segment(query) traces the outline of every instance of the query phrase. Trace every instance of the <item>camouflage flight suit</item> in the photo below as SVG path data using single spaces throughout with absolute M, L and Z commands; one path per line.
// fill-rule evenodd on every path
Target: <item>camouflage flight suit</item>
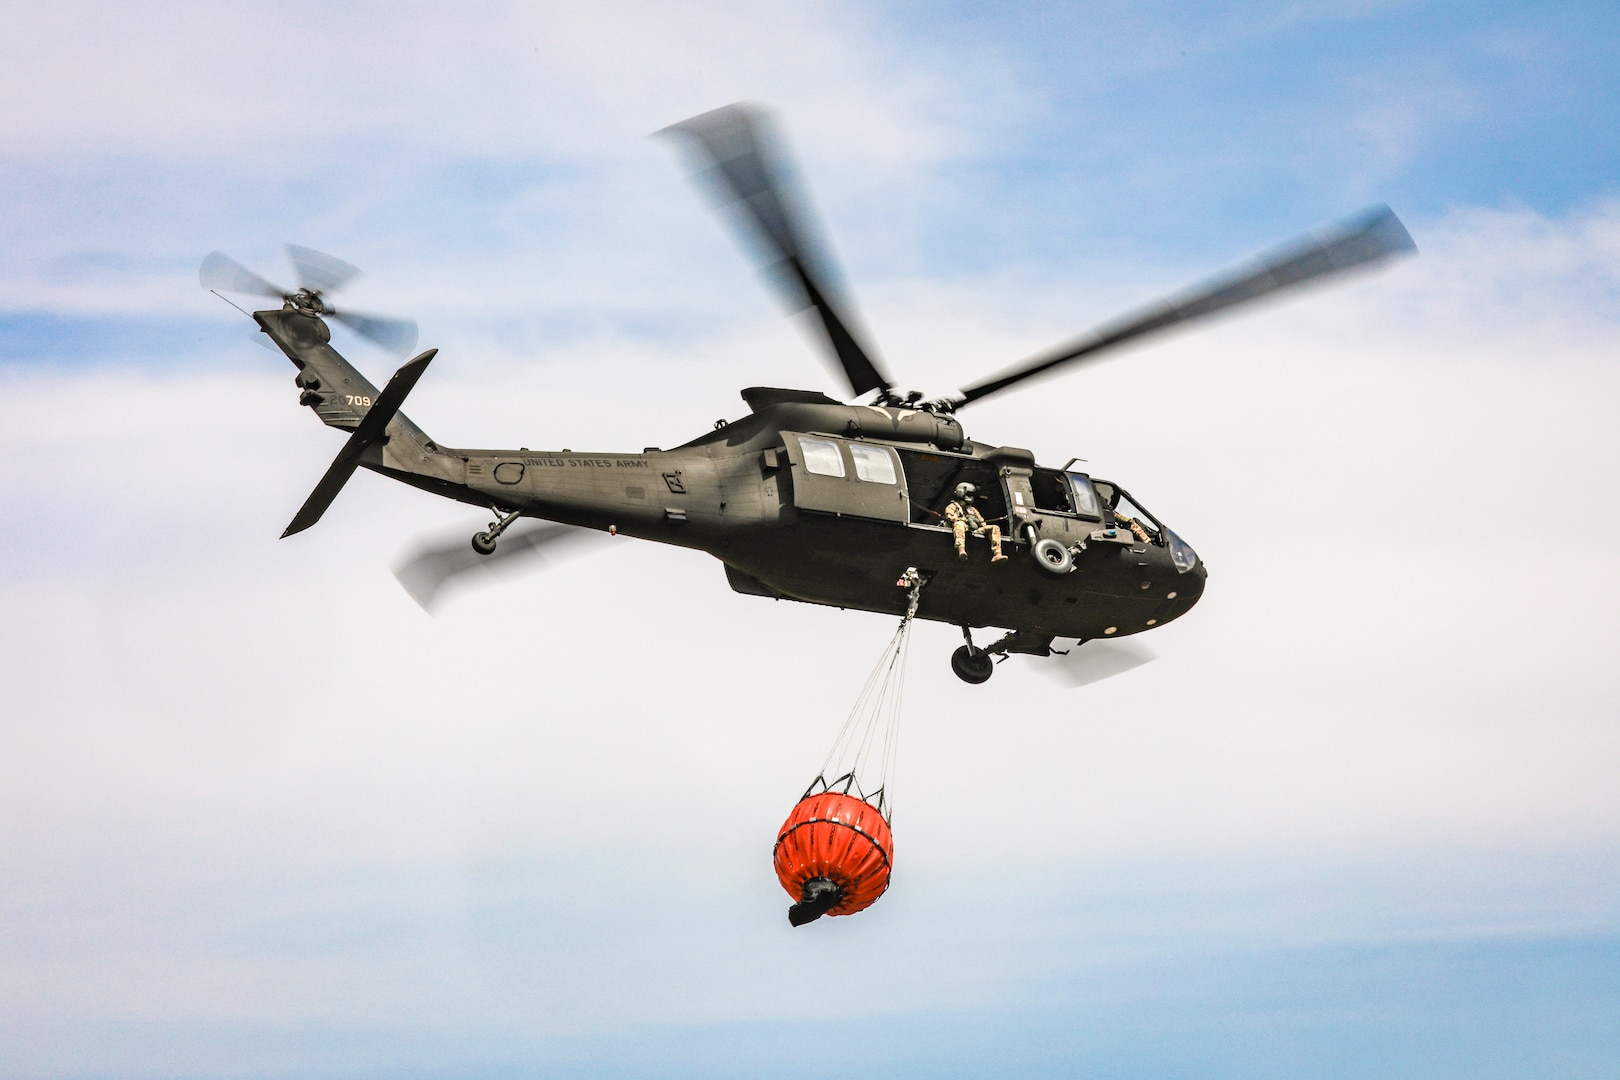
M 989 532 L 992 553 L 992 562 L 1004 561 L 1006 557 L 1001 551 L 1002 535 L 999 526 L 987 523 L 976 506 L 970 503 L 964 507 L 960 501 L 952 501 L 945 508 L 944 519 L 952 525 L 957 556 L 961 560 L 967 560 L 965 540 L 966 534 L 971 531 L 974 536 L 981 536 Z
M 1140 542 L 1147 543 L 1151 541 L 1150 536 L 1143 525 L 1137 520 L 1127 516 L 1115 514 L 1118 523 L 1127 527 Z

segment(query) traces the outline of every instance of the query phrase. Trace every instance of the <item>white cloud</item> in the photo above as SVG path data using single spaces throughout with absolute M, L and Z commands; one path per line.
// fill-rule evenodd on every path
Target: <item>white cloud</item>
M 691 258 L 668 245 L 712 227 L 649 132 L 740 97 L 770 101 L 791 115 L 793 139 L 817 165 L 820 189 L 834 198 L 878 184 L 900 187 L 937 164 L 963 155 L 1005 118 L 1016 97 L 992 67 L 961 59 L 946 77 L 925 47 L 901 41 L 873 15 L 854 7 L 717 3 L 685 7 L 619 1 L 592 5 L 488 5 L 475 10 L 432 5 L 66 6 L 20 11 L 0 51 L 0 95 L 19 105 L 0 118 L 0 141 L 9 151 L 0 182 L 10 212 L 0 230 L 0 275 L 13 310 L 172 310 L 179 295 L 203 310 L 185 282 L 206 250 L 221 245 L 283 277 L 272 242 L 284 238 L 336 250 L 373 270 L 386 267 L 386 303 L 426 310 L 448 298 L 459 308 L 558 309 L 617 287 L 631 306 L 650 288 L 663 289 Z
M 421 528 L 480 516 L 362 475 L 311 533 L 274 540 L 336 444 L 293 407 L 289 368 L 246 345 L 211 372 L 90 371 L 14 380 L 3 404 L 8 703 L 0 738 L 8 1070 L 222 1070 L 241 1053 L 279 1070 L 461 1060 L 475 1042 L 492 1054 L 551 1054 L 565 1034 L 800 1014 L 802 954 L 885 967 L 894 1009 L 967 1008 L 1016 999 L 1042 977 L 1084 970 L 1096 951 L 1264 940 L 1312 941 L 1613 926 L 1615 702 L 1603 665 L 1619 583 L 1611 565 L 1617 440 L 1603 410 L 1614 395 L 1615 210 L 1605 207 L 1560 223 L 1523 212 L 1464 211 L 1418 230 L 1425 256 L 1378 278 L 1188 335 L 969 414 L 973 434 L 1032 446 L 1049 461 L 1083 452 L 1197 544 L 1213 567 L 1208 597 L 1186 620 L 1150 636 L 1161 660 L 1078 693 L 1059 691 L 1016 657 L 981 691 L 949 678 L 950 628 L 918 628 L 902 758 L 897 889 L 871 912 L 810 939 L 781 931 L 768 842 L 890 630 L 883 619 L 734 596 L 709 558 L 617 540 L 555 572 L 465 597 L 435 621 L 416 612 L 385 572 L 390 555 Z M 749 336 L 679 348 L 598 341 L 548 369 L 492 349 L 436 368 L 412 401 L 416 419 L 449 442 L 629 446 L 672 441 L 737 408 L 729 392 L 759 379 L 761 340 Z M 1017 331 L 913 284 L 891 338 L 954 374 L 1047 340 L 1064 316 L 1057 282 L 1047 298 L 1004 297 Z M 315 1023 L 343 1032 L 335 1049 L 246 1035 L 210 1059 L 199 1032 L 302 1030 Z M 87 1027 L 104 1033 L 106 1052 L 74 1036 Z
M 416 141 L 420 150 L 487 153 L 497 146 L 518 157 L 567 145 L 622 153 L 625 122 L 643 134 L 683 107 L 671 87 L 684 86 L 690 112 L 707 107 L 730 86 L 767 83 L 786 90 L 815 76 L 838 89 L 793 95 L 793 104 L 838 106 L 879 80 L 890 84 L 884 110 L 905 110 L 928 79 L 918 67 L 883 73 L 874 52 L 871 21 L 853 9 L 714 3 L 677 8 L 623 0 L 589 5 L 490 5 L 454 10 L 434 5 L 320 4 L 61 6 L 18 13 L 5 55 L 5 91 L 31 107 L 10 112 L 3 134 L 14 147 L 213 158 L 228 146 L 266 162 L 304 160 L 309 147 L 357 137 L 389 144 Z M 928 146 L 926 131 L 906 124 L 902 159 L 913 159 Z M 879 139 L 865 149 L 892 149 Z
M 1620 329 L 1620 209 L 1600 204 L 1564 219 L 1470 206 L 1413 226 L 1425 256 L 1383 276 L 1178 338 L 969 413 L 969 430 L 1121 479 L 1211 560 L 1210 593 L 1192 616 L 1149 637 L 1159 661 L 1081 692 L 1060 692 L 1020 657 L 977 692 L 948 676 L 949 627 L 918 628 L 903 752 L 896 890 L 862 917 L 788 936 L 767 859 L 771 832 L 821 756 L 889 627 L 882 619 L 731 595 L 712 559 L 617 541 L 554 572 L 462 598 L 436 621 L 414 610 L 385 571 L 392 554 L 422 529 L 482 524 L 481 515 L 362 475 L 314 532 L 274 540 L 338 445 L 295 407 L 290 367 L 272 354 L 131 330 L 125 354 L 62 370 L 13 363 L 0 407 L 0 596 L 7 689 L 0 749 L 0 1069 L 20 1075 L 344 1070 L 562 1055 L 570 1037 L 852 1012 L 841 1000 L 804 1000 L 804 968 L 881 970 L 890 1013 L 1023 1005 L 1055 981 L 1177 949 L 1614 927 L 1614 691 L 1604 673 L 1616 600 L 1612 346 Z M 355 304 L 416 313 L 442 354 L 409 411 L 448 443 L 619 448 L 675 443 L 740 410 L 735 388 L 756 383 L 834 388 L 646 131 L 736 97 L 777 103 L 853 266 L 883 267 L 860 295 L 901 380 L 943 392 L 1184 280 L 1185 269 L 1130 265 L 1094 281 L 1005 255 L 987 269 L 929 263 L 917 220 L 947 196 L 939 171 L 996 144 L 1045 101 L 988 49 L 941 57 L 851 6 L 608 6 L 37 8 L 12 13 L 0 54 L 7 218 L 0 226 L 0 283 L 13 310 L 227 317 L 193 285 L 198 256 L 219 245 L 275 276 L 281 236 L 349 256 L 372 271 Z M 1415 127 L 1379 114 L 1373 133 L 1396 148 Z

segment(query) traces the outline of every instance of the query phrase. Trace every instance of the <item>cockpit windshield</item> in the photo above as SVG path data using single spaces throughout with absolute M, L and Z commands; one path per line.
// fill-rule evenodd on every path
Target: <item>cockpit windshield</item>
M 1136 504 L 1124 490 L 1107 481 L 1097 480 L 1094 484 L 1104 506 L 1120 526 L 1128 528 L 1139 540 L 1163 545 L 1165 529 L 1148 511 Z
M 1106 520 L 1109 525 L 1128 530 L 1136 541 L 1167 547 L 1177 571 L 1183 573 L 1193 570 L 1199 561 L 1197 553 L 1178 536 L 1132 499 L 1128 493 L 1108 480 L 1092 480 L 1086 473 L 1067 472 L 1062 475 L 1068 490 L 1068 512 L 1080 516 Z

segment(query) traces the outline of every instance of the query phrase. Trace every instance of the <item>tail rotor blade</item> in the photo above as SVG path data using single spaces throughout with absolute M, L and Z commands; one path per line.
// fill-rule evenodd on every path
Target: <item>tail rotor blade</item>
M 219 251 L 214 251 L 204 258 L 199 270 L 199 280 L 203 287 L 215 291 L 261 295 L 281 299 L 288 293 Z
M 316 293 L 327 294 L 337 291 L 361 275 L 362 271 L 345 261 L 321 252 L 288 243 L 284 247 L 294 267 L 302 287 Z
M 344 311 L 331 313 L 332 317 L 346 326 L 396 355 L 410 355 L 415 348 L 418 337 L 418 325 L 412 320 L 391 318 Z
M 756 107 L 736 103 L 695 117 L 662 130 L 695 138 L 707 167 L 699 177 L 723 205 L 737 206 L 752 225 L 753 238 L 769 260 L 769 277 L 786 306 L 795 313 L 813 307 L 819 316 L 831 353 L 857 395 L 893 386 L 871 351 L 862 343 L 846 307 L 834 291 L 831 259 L 810 229 L 810 215 L 794 201 L 772 156 L 773 137 L 766 115 Z
M 1417 250 L 1408 232 L 1393 211 L 1384 205 L 1322 234 L 1308 235 L 1260 257 L 1256 266 L 1219 275 L 1179 295 L 1148 306 L 1094 332 L 967 389 L 950 403 L 959 407 L 1066 364 L 1094 356 L 1150 334 L 1242 305 L 1266 296 Z
M 393 571 L 400 584 L 423 609 L 431 612 L 454 589 L 526 569 L 536 569 L 560 557 L 573 554 L 606 537 L 596 531 L 555 523 L 547 522 L 511 528 L 501 537 L 496 552 L 484 557 L 472 551 L 465 532 L 413 546 L 395 566 Z
M 211 252 L 201 263 L 199 278 L 204 287 L 221 292 L 249 293 L 298 302 L 305 310 L 334 318 L 355 332 L 398 356 L 409 356 L 414 352 L 418 339 L 418 325 L 412 320 L 386 317 L 350 311 L 335 311 L 322 295 L 340 289 L 360 275 L 361 271 L 347 262 L 311 249 L 286 243 L 285 248 L 297 272 L 304 294 L 292 294 L 278 287 L 219 251 Z

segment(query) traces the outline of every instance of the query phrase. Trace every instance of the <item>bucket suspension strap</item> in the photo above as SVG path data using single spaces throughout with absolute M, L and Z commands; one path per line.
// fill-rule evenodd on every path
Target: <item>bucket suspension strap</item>
M 837 777 L 831 783 L 859 795 L 888 817 L 892 815 L 891 787 L 895 770 L 906 665 L 909 652 L 909 632 L 917 612 L 925 579 L 915 568 L 909 568 L 896 584 L 909 590 L 906 611 L 857 698 L 822 767 L 818 781 L 825 786 L 829 777 Z M 864 791 L 856 778 L 864 774 L 870 783 L 874 770 L 878 779 L 876 787 Z
M 919 606 L 921 593 L 925 581 L 916 567 L 908 567 L 897 582 L 898 586 L 907 588 L 909 593 L 907 610 L 902 620 L 902 630 L 914 619 Z

